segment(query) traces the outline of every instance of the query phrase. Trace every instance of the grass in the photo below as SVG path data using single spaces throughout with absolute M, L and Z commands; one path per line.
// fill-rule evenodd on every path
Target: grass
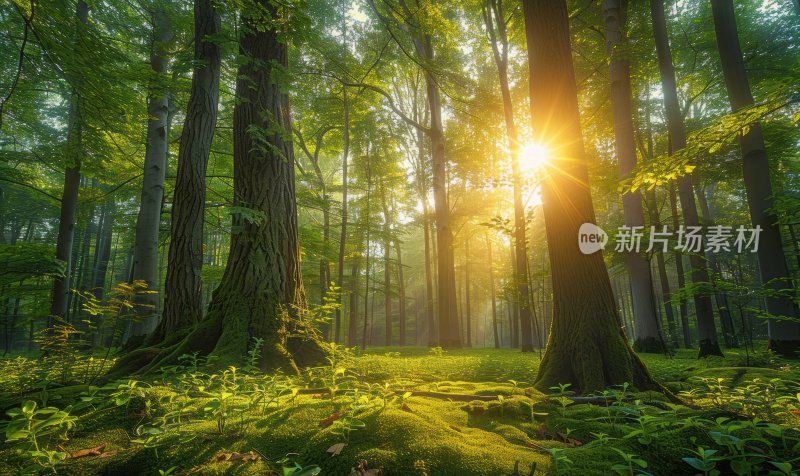
M 134 385 L 118 383 L 99 390 L 74 386 L 23 395 L 0 395 L 4 411 L 27 400 L 71 411 L 78 419 L 75 427 L 64 432 L 64 436 L 44 435 L 40 440 L 55 451 L 67 454 L 105 444 L 104 454 L 58 461 L 53 467 L 62 474 L 284 474 L 284 467 L 318 466 L 323 475 L 348 475 L 358 460 L 366 460 L 370 469 L 382 467 L 386 475 L 511 475 L 517 463 L 524 476 L 534 464 L 538 474 L 705 474 L 692 463 L 710 466 L 709 474 L 768 474 L 788 474 L 799 466 L 800 438 L 796 429 L 800 416 L 800 367 L 795 363 L 759 355 L 744 366 L 747 356 L 731 349 L 724 359 L 698 360 L 692 350 L 679 350 L 674 358 L 649 354 L 642 357 L 657 379 L 683 397 L 688 406 L 673 406 L 657 396 L 631 393 L 629 389 L 609 389 L 610 406 L 571 404 L 568 388 L 557 398 L 531 389 L 539 362 L 538 355 L 503 349 L 465 349 L 436 354 L 425 348 L 375 348 L 309 371 L 300 379 L 237 371 L 206 375 L 201 367 L 176 369 L 167 376 Z M 0 474 L 17 474 L 37 458 L 23 443 L 0 444 Z M 8 369 L 28 369 L 32 366 L 0 360 L 0 380 L 19 381 Z M 475 401 L 412 395 L 414 391 L 475 395 Z M 699 463 L 698 447 L 717 452 Z M 256 461 L 236 459 L 251 451 L 258 457 Z M 336 456 L 327 450 L 338 443 L 345 443 Z M 52 471 L 41 464 L 33 467 L 45 474 Z M 221 461 L 233 453 L 235 461 Z M 320 389 L 307 394 L 304 388 Z

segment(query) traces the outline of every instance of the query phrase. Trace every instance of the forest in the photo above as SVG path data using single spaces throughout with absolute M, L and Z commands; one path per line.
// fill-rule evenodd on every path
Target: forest
M 0 14 L 0 473 L 85 475 L 494 476 L 573 475 L 800 475 L 800 0 L 3 0 Z

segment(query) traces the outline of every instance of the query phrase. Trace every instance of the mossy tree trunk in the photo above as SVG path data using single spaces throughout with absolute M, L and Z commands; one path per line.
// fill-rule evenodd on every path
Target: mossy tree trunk
M 644 366 L 627 343 L 616 309 L 610 281 L 601 253 L 583 254 L 578 247 L 578 230 L 582 223 L 596 221 L 588 181 L 588 173 L 581 131 L 575 79 L 572 61 L 566 0 L 525 0 L 523 4 L 529 60 L 532 124 L 535 138 L 550 149 L 552 160 L 546 168 L 542 187 L 543 209 L 546 226 L 552 276 L 554 303 L 550 337 L 535 384 L 538 389 L 547 389 L 560 383 L 570 383 L 577 392 L 591 392 L 612 385 L 630 382 L 640 389 L 657 387 Z
M 280 31 L 281 13 L 270 1 L 260 0 L 256 8 L 243 9 L 241 14 L 240 61 L 236 89 L 237 103 L 234 108 L 234 213 L 229 257 L 221 283 L 215 291 L 206 316 L 189 335 L 155 362 L 168 364 L 184 353 L 195 352 L 209 356 L 209 362 L 216 366 L 240 364 L 253 344 L 253 338 L 263 339 L 260 362 L 262 368 L 280 368 L 289 370 L 321 360 L 326 345 L 297 317 L 305 304 L 300 267 L 300 253 L 298 241 L 293 149 L 291 133 L 289 100 L 282 79 L 286 73 L 288 51 L 284 32 Z

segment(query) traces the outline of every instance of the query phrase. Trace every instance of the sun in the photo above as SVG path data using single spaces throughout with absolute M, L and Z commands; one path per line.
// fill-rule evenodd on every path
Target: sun
M 520 166 L 524 171 L 533 172 L 539 170 L 548 162 L 550 153 L 548 149 L 544 145 L 534 142 L 527 142 L 520 148 Z

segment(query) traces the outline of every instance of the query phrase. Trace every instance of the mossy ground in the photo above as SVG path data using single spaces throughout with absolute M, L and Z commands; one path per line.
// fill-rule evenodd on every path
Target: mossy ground
M 136 404 L 110 408 L 81 419 L 63 448 L 70 452 L 107 443 L 110 456 L 72 459 L 58 467 L 59 474 L 155 475 L 177 466 L 184 474 L 194 469 L 195 474 L 270 474 L 281 469 L 275 461 L 292 452 L 299 463 L 320 465 L 323 475 L 348 475 L 358 458 L 368 460 L 370 468 L 383 467 L 385 475 L 511 475 L 516 461 L 524 475 L 534 463 L 538 474 L 611 474 L 611 466 L 623 459 L 612 447 L 637 455 L 648 462 L 647 470 L 654 474 L 693 474 L 680 457 L 690 455 L 688 450 L 709 441 L 707 433 L 694 427 L 666 429 L 646 444 L 625 436 L 636 426 L 624 418 L 610 421 L 608 408 L 596 405 L 571 404 L 563 408 L 531 388 L 539 361 L 538 354 L 501 349 L 463 349 L 436 355 L 425 348 L 373 349 L 347 361 L 348 372 L 359 375 L 363 383 L 388 384 L 398 396 L 409 390 L 481 396 L 504 395 L 503 400 L 466 402 L 412 395 L 405 400 L 405 406 L 398 400 L 364 410 L 357 417 L 366 425 L 347 436 L 336 433 L 336 425 L 322 427 L 320 423 L 334 413 L 347 414 L 352 411 L 353 396 L 299 395 L 270 408 L 263 416 L 255 412 L 230 415 L 221 435 L 215 419 L 198 419 L 185 424 L 183 433 L 195 436 L 191 441 L 181 442 L 178 435 L 165 437 L 155 449 L 132 443 L 134 429 L 147 417 Z M 692 377 L 722 377 L 735 385 L 761 378 L 800 381 L 798 364 L 760 357 L 750 360 L 762 367 L 744 367 L 744 352 L 729 351 L 724 359 L 698 360 L 694 350 L 681 351 L 673 358 L 652 354 L 642 356 L 654 376 L 675 392 L 697 386 Z M 8 447 L 0 446 L 0 474 L 16 474 L 24 464 Z M 261 455 L 257 462 L 215 462 L 219 454 L 252 452 Z M 53 391 L 48 404 L 63 409 L 75 399 L 75 393 Z M 548 448 L 563 448 L 569 463 L 553 464 Z M 721 413 L 711 407 L 692 410 L 694 417 L 711 417 Z M 338 456 L 332 456 L 326 450 L 336 443 L 347 443 Z M 630 395 L 647 403 L 652 399 L 661 400 L 655 393 Z M 147 394 L 157 395 L 162 391 L 154 381 Z M 196 407 L 201 409 L 207 399 L 197 397 Z M 603 442 L 603 433 L 614 440 L 613 445 Z

